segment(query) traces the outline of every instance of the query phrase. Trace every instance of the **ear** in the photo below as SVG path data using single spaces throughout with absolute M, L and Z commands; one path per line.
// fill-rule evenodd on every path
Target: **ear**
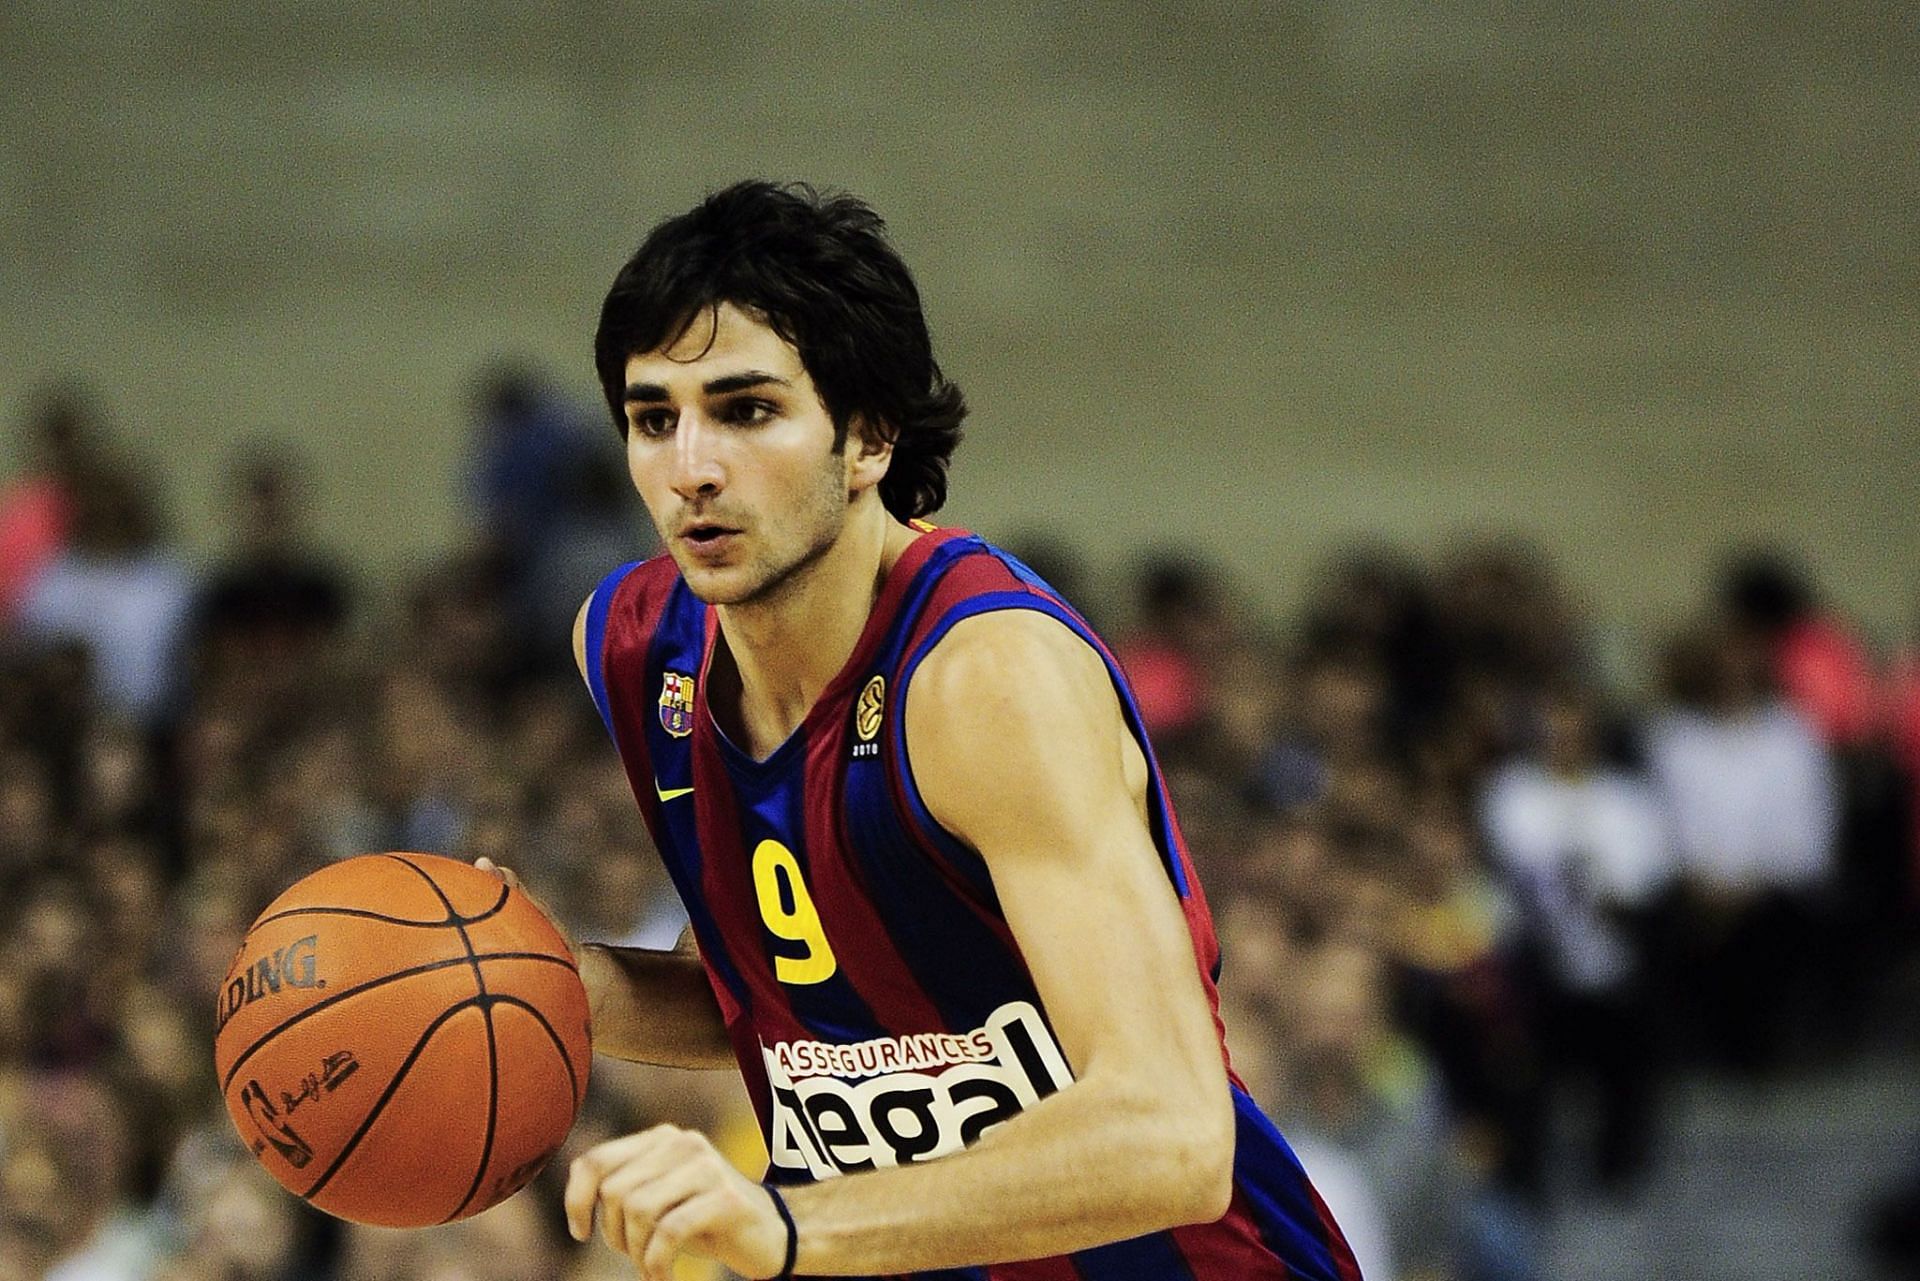
M 845 450 L 847 465 L 849 494 L 855 495 L 877 486 L 889 470 L 893 448 L 891 434 L 877 429 L 877 425 L 860 415 L 855 415 L 850 422 Z

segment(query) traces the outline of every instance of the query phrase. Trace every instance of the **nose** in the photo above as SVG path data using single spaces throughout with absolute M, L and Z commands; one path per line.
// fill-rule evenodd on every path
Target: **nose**
M 725 471 L 720 458 L 721 433 L 697 411 L 691 410 L 682 413 L 675 429 L 670 465 L 672 487 L 679 496 L 686 500 L 717 495 L 725 486 Z

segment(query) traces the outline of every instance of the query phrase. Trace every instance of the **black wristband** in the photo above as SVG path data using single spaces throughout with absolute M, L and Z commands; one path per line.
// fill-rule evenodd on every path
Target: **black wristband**
M 778 1274 L 770 1281 L 792 1281 L 797 1254 L 797 1229 L 793 1218 L 783 1198 L 772 1184 L 763 1184 L 786 1228 L 787 1235 L 784 1261 Z

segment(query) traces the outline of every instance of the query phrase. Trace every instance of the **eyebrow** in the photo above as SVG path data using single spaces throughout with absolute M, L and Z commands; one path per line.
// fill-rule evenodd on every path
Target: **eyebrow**
M 707 396 L 721 395 L 769 384 L 790 387 L 790 381 L 768 372 L 755 370 L 719 377 L 703 384 L 703 391 Z M 671 398 L 663 385 L 651 383 L 630 383 L 625 387 L 624 400 L 627 404 L 668 402 Z

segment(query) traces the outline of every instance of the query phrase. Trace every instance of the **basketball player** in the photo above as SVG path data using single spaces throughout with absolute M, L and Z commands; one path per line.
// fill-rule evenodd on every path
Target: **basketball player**
M 1205 903 L 1121 671 L 1086 623 L 1019 562 L 965 532 L 930 527 L 965 408 L 933 359 L 915 285 L 871 210 L 856 200 L 750 181 L 658 226 L 613 282 L 596 337 L 597 367 L 637 485 L 668 554 L 614 571 L 587 600 L 574 634 L 578 661 L 692 923 L 681 951 L 582 948 L 596 1050 L 622 1058 L 743 1072 L 772 1158 L 763 1185 L 737 1174 L 703 1136 L 666 1125 L 597 1146 L 573 1164 L 564 1200 L 573 1234 L 585 1240 L 597 1215 L 605 1241 L 656 1279 L 683 1253 L 710 1257 L 750 1278 L 892 1274 L 988 1279 L 1358 1278 L 1347 1244 L 1280 1135 L 1230 1075 L 1216 1014 L 1217 943 Z

